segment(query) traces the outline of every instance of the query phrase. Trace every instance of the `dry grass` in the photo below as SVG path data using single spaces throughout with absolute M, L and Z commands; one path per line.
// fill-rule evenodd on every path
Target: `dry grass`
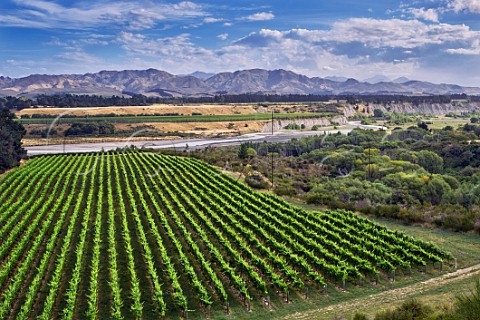
M 29 108 L 18 111 L 16 116 L 37 114 L 46 115 L 58 115 L 65 114 L 65 116 L 69 116 L 106 115 L 110 114 L 121 115 L 138 115 L 143 114 L 148 115 L 161 114 L 176 113 L 184 115 L 190 115 L 193 113 L 200 113 L 203 115 L 220 115 L 243 114 L 252 114 L 257 112 L 254 105 L 210 105 L 206 104 L 202 105 L 166 105 L 156 104 L 158 105 L 144 106 L 131 106 L 121 107 L 117 106 L 109 107 L 55 108 L 51 107 L 43 108 Z
M 193 133 L 202 136 L 208 137 L 222 135 L 234 135 L 255 132 L 261 132 L 266 121 L 236 121 L 234 122 L 199 122 L 187 123 L 157 122 L 149 123 L 129 124 L 123 123 L 115 124 L 115 128 L 116 132 L 141 130 L 150 128 L 162 132 Z M 114 136 L 106 137 L 73 137 L 62 138 L 64 137 L 50 137 L 48 142 L 49 144 L 78 143 L 88 143 L 111 142 L 123 141 L 127 138 Z M 25 146 L 45 145 L 47 140 L 43 138 L 24 138 L 21 143 Z M 173 136 L 161 137 L 150 136 L 146 137 L 139 136 L 133 138 L 132 141 L 153 140 L 158 140 L 175 139 L 180 137 L 172 135 Z M 27 132 L 31 132 L 32 129 L 47 129 L 46 125 L 26 125 Z M 63 131 L 70 127 L 67 125 L 54 126 L 58 130 Z
M 150 126 L 162 132 L 174 132 L 176 131 L 181 132 L 194 133 L 202 135 L 212 135 L 224 133 L 235 133 L 260 132 L 267 121 L 237 121 L 233 122 L 213 122 L 183 123 L 162 122 L 148 123 L 141 124 Z

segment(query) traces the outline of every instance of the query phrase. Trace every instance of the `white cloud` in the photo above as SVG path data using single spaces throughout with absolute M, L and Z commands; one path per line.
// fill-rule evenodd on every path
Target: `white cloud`
M 266 12 L 261 12 L 257 13 L 240 18 L 241 20 L 254 21 L 263 21 L 272 20 L 275 18 L 274 14 Z
M 452 0 L 449 5 L 455 12 L 468 11 L 474 13 L 480 13 L 480 1 L 478 0 Z
M 480 39 L 475 39 L 470 45 L 470 47 L 466 48 L 451 48 L 446 50 L 446 52 L 451 54 L 468 55 L 480 55 Z
M 427 46 L 433 46 L 431 50 L 442 53 L 447 57 L 453 54 L 474 54 L 480 38 L 480 33 L 462 25 L 437 24 L 431 25 L 415 20 L 402 20 L 350 19 L 345 21 L 334 23 L 329 30 L 292 29 L 284 31 L 265 29 L 250 34 L 218 49 L 207 49 L 195 44 L 189 34 L 182 34 L 175 37 L 153 38 L 140 34 L 128 32 L 120 33 L 117 40 L 126 51 L 132 60 L 141 61 L 150 60 L 155 62 L 155 67 L 175 73 L 189 73 L 203 67 L 211 72 L 230 71 L 253 68 L 280 69 L 287 69 L 311 76 L 320 76 L 333 73 L 338 76 L 364 78 L 381 74 L 393 78 L 401 76 L 426 79 L 426 73 L 421 69 L 426 59 L 418 52 Z M 218 39 L 227 38 L 228 34 L 219 34 Z M 352 50 L 352 45 L 360 47 L 361 51 Z M 436 73 L 434 81 L 441 79 Z M 449 81 L 445 74 L 443 81 Z
M 461 41 L 466 42 L 470 42 L 480 38 L 480 32 L 471 30 L 468 26 L 464 25 L 439 24 L 429 25 L 417 20 L 404 20 L 396 19 L 382 20 L 366 18 L 355 18 L 337 22 L 333 24 L 330 30 L 320 30 L 294 29 L 283 31 L 264 29 L 258 32 L 254 32 L 239 40 L 235 43 L 243 45 L 249 45 L 253 47 L 260 46 L 268 46 L 270 43 L 291 40 L 328 45 L 332 43 L 340 44 L 355 43 L 362 43 L 365 47 L 377 49 L 382 48 L 403 48 L 407 49 L 418 48 L 428 45 L 440 45 L 448 43 Z
M 451 54 L 471 55 L 480 55 L 480 48 L 460 48 L 456 49 L 448 49 L 445 51 Z
M 229 34 L 228 33 L 225 33 L 217 35 L 217 39 L 218 38 L 221 40 L 226 40 L 228 38 Z
M 287 69 L 311 76 L 318 76 L 328 71 L 341 76 L 355 76 L 362 77 L 366 75 L 373 75 L 379 73 L 387 73 L 392 76 L 410 75 L 416 67 L 416 60 L 408 60 L 397 62 L 372 62 L 363 57 L 350 58 L 346 55 L 333 53 L 311 41 L 290 39 L 281 32 L 273 30 L 263 32 L 277 38 L 277 42 L 271 42 L 265 47 L 252 47 L 251 45 L 239 42 L 214 50 L 197 47 L 192 41 L 189 34 L 184 34 L 174 37 L 154 39 L 131 33 L 124 32 L 119 35 L 118 40 L 129 54 L 132 59 L 153 59 L 156 63 L 155 67 L 175 73 L 189 73 L 203 67 L 211 72 L 231 71 L 243 69 L 257 68 L 276 69 Z
M 225 22 L 223 25 L 223 26 L 228 27 L 232 26 L 234 24 L 230 22 Z
M 214 23 L 223 21 L 225 19 L 220 18 L 206 17 L 208 18 L 204 18 L 203 22 L 206 23 Z
M 412 8 L 410 11 L 413 15 L 415 18 L 420 19 L 427 20 L 425 21 L 439 22 L 439 18 L 438 13 L 435 9 L 429 8 L 430 9 L 420 8 Z
M 69 51 L 55 55 L 55 58 L 69 61 L 80 62 L 86 64 L 100 64 L 101 60 L 97 57 L 93 55 L 87 53 L 81 50 L 72 50 L 74 51 Z
M 121 2 L 110 0 L 99 2 L 77 2 L 74 6 L 68 7 L 42 0 L 13 0 L 21 9 L 12 10 L 11 14 L 0 14 L 0 20 L 4 26 L 43 28 L 84 29 L 98 28 L 102 26 L 119 27 L 127 26 L 130 30 L 140 30 L 152 28 L 159 22 L 176 21 L 182 21 L 197 18 L 202 18 L 207 15 L 202 6 L 189 1 L 185 1 L 174 4 L 168 3 L 161 3 L 126 1 Z

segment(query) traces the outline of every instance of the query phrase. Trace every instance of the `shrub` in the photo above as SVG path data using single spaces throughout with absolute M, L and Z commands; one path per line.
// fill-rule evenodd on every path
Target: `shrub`
M 469 231 L 474 229 L 475 225 L 475 216 L 472 212 L 467 214 L 462 214 L 448 215 L 442 218 L 434 220 L 434 223 L 443 228 L 449 229 L 455 231 Z
M 417 300 L 411 300 L 404 302 L 401 306 L 394 310 L 390 310 L 380 313 L 375 316 L 375 320 L 418 320 L 427 319 L 431 315 L 432 311 L 430 307 L 423 304 Z
M 297 124 L 293 123 L 292 123 L 288 124 L 288 125 L 284 127 L 284 129 L 291 130 L 300 130 L 301 126 Z
M 475 289 L 469 294 L 465 294 L 457 296 L 456 313 L 455 311 L 456 316 L 460 319 L 480 319 L 480 280 L 477 280 Z
M 366 314 L 360 313 L 357 312 L 357 314 L 356 312 L 353 318 L 353 320 L 368 320 L 368 316 L 367 318 Z
M 253 175 L 254 176 L 248 176 L 245 178 L 245 182 L 251 187 L 255 189 L 265 189 L 269 188 L 269 183 L 261 178 L 261 177 Z

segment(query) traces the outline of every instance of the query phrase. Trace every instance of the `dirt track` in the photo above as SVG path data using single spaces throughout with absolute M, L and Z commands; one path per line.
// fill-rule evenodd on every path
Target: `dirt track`
M 399 300 L 404 300 L 414 295 L 437 288 L 450 283 L 459 281 L 480 274 L 480 264 L 478 264 L 467 268 L 460 269 L 455 272 L 447 273 L 438 277 L 435 277 L 415 284 L 400 288 L 394 289 L 364 297 L 347 301 L 337 304 L 307 311 L 295 313 L 283 318 L 284 319 L 317 319 L 321 315 L 334 313 L 339 314 L 344 314 L 350 311 L 381 303 L 392 302 Z

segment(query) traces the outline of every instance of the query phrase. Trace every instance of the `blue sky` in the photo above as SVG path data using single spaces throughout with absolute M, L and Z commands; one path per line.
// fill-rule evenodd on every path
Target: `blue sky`
M 138 1 L 88 0 L 1 0 L 0 5 L 0 75 L 18 77 L 36 73 L 47 74 L 97 72 L 101 70 L 143 69 L 155 68 L 179 75 L 196 71 L 217 72 L 255 68 L 274 69 L 286 69 L 311 76 L 336 76 L 351 77 L 361 80 L 380 75 L 393 79 L 402 76 L 412 79 L 480 86 L 480 0 L 466 0 L 362 1 L 344 0 L 329 1 L 295 0 L 170 1 L 150 0 Z

